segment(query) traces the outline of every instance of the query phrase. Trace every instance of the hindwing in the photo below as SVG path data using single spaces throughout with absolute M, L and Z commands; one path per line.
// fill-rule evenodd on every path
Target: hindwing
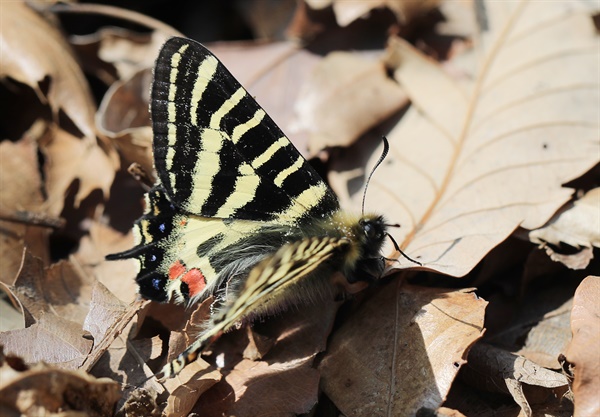
M 204 333 L 173 361 L 166 365 L 160 372 L 160 377 L 165 378 L 176 374 L 188 364 L 195 360 L 200 352 L 218 336 L 229 329 L 241 320 L 264 314 L 281 308 L 286 303 L 295 303 L 294 297 L 302 298 L 307 292 L 305 279 L 330 261 L 346 252 L 352 243 L 346 238 L 310 237 L 284 245 L 276 252 L 266 258 L 252 269 L 234 298 L 230 300 L 223 307 L 213 318 L 211 324 Z M 319 282 L 312 282 L 317 288 L 310 288 L 309 292 L 314 292 L 319 286 Z
M 243 219 L 291 224 L 326 216 L 339 208 L 337 199 L 315 171 L 299 153 L 273 121 L 213 54 L 197 42 L 180 38 L 172 38 L 166 42 L 159 55 L 155 69 L 151 103 L 154 137 L 154 154 L 156 170 L 170 200 L 184 211 L 205 217 Z

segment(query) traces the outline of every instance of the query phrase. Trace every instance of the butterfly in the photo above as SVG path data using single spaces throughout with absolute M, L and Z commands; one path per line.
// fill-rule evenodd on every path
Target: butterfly
M 137 280 L 141 297 L 162 302 L 193 303 L 215 295 L 217 305 L 206 329 L 186 350 L 159 372 L 162 378 L 173 376 L 195 359 L 216 338 L 240 321 L 248 321 L 316 297 L 332 300 L 341 289 L 330 279 L 337 271 L 343 274 L 348 285 L 375 280 L 383 274 L 386 259 L 380 254 L 388 225 L 380 214 L 354 215 L 341 210 L 336 196 L 314 169 L 302 156 L 274 122 L 214 55 L 201 44 L 189 39 L 175 37 L 168 40 L 161 49 L 155 66 L 151 97 L 154 163 L 158 179 L 147 195 L 144 215 L 134 224 L 135 248 L 108 256 L 111 260 L 131 258 L 138 260 Z M 387 152 L 388 144 L 384 140 L 385 150 L 379 164 Z

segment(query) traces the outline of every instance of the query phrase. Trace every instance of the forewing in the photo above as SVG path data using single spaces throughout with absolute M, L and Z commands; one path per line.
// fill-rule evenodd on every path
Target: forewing
M 280 223 L 297 223 L 303 220 L 326 215 L 339 208 L 337 200 L 327 185 L 299 153 L 273 121 L 213 54 L 199 43 L 188 39 L 172 38 L 163 46 L 156 63 L 151 104 L 154 135 L 154 154 L 157 173 L 171 201 L 186 212 L 209 217 L 273 221 Z

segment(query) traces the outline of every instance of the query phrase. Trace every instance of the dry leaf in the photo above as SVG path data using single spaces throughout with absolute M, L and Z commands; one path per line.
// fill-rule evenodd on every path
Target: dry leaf
M 150 126 L 149 103 L 149 96 L 152 73 L 150 69 L 146 68 L 134 74 L 131 78 L 115 82 L 106 93 L 97 114 L 98 128 L 105 136 L 111 139 L 122 155 L 129 164 L 135 162 L 140 164 L 146 173 L 154 182 L 152 147 L 152 131 Z
M 174 30 L 170 32 L 162 31 L 153 31 L 148 34 L 143 34 L 122 28 L 106 27 L 93 34 L 70 37 L 70 41 L 78 50 L 87 51 L 92 50 L 94 54 L 87 53 L 85 62 L 89 63 L 97 60 L 94 71 L 102 79 L 107 80 L 110 85 L 116 80 L 108 74 L 102 75 L 108 71 L 104 67 L 107 63 L 115 68 L 118 80 L 129 79 L 142 70 L 152 67 L 161 46 L 170 36 L 183 36 L 178 32 Z
M 166 381 L 164 385 L 170 394 L 167 400 L 167 404 L 163 412 L 166 415 L 174 417 L 187 416 L 200 396 L 214 385 L 221 380 L 221 373 L 215 369 L 211 369 L 210 365 L 201 359 L 200 359 L 185 367 L 176 377 Z
M 21 210 L 28 210 L 36 212 L 42 212 L 42 181 L 38 170 L 37 157 L 38 148 L 35 141 L 27 137 L 15 143 L 4 141 L 0 144 L 0 209 L 8 214 Z M 23 251 L 26 246 L 45 262 L 49 259 L 48 237 L 49 231 L 43 228 L 19 224 L 14 222 L 0 221 L 0 256 L 2 267 L 0 271 L 0 281 L 6 284 L 12 284 L 20 268 Z
M 452 291 L 403 285 L 401 280 L 397 279 L 388 284 L 371 297 L 351 316 L 333 336 L 327 353 L 320 366 L 324 391 L 345 416 L 386 415 L 413 415 L 423 407 L 434 410 L 443 402 L 458 371 L 464 363 L 468 349 L 483 333 L 484 308 L 487 303 L 468 290 Z
M 316 305 L 311 308 L 287 313 L 278 319 L 271 319 L 261 330 L 266 331 L 277 341 L 261 361 L 241 360 L 231 368 L 231 364 L 225 363 L 224 379 L 203 395 L 193 409 L 204 417 L 230 415 L 241 417 L 251 417 L 262 415 L 290 416 L 309 412 L 317 400 L 319 381 L 319 374 L 313 365 L 316 354 L 324 349 L 327 336 L 329 334 L 337 306 L 332 303 L 328 305 Z M 227 340 L 219 340 L 214 350 L 226 358 L 235 358 L 234 352 L 224 348 L 227 344 Z
M 89 233 L 81 239 L 77 253 L 73 255 L 72 262 L 78 264 L 88 276 L 92 276 L 101 283 L 115 296 L 127 303 L 134 301 L 137 296 L 137 285 L 134 278 L 137 271 L 136 261 L 132 259 L 116 262 L 106 261 L 105 256 L 110 253 L 114 253 L 128 249 L 133 246 L 133 237 L 131 233 L 124 235 L 107 226 L 97 222 L 92 222 Z
M 118 164 L 115 159 L 116 155 L 114 149 L 107 149 L 99 146 L 96 140 L 80 139 L 61 129 L 57 128 L 50 133 L 50 137 L 47 143 L 41 146 L 41 150 L 47 159 L 47 163 L 44 169 L 46 176 L 46 187 L 48 194 L 47 208 L 50 213 L 57 215 L 62 211 L 67 189 L 77 180 L 78 186 L 75 197 L 74 205 L 76 209 L 83 199 L 89 196 L 91 192 L 97 189 L 101 190 L 105 199 L 108 198 Z
M 91 294 L 91 287 L 92 281 L 73 265 L 66 261 L 61 261 L 45 269 L 42 261 L 27 251 L 24 250 L 22 264 L 11 291 L 19 300 L 32 317 L 36 321 L 43 315 L 47 313 L 57 315 L 64 319 L 82 324 L 88 312 L 88 304 Z M 26 322 L 26 327 L 34 323 Z
M 588 266 L 594 257 L 593 249 L 589 247 L 585 247 L 578 252 L 573 254 L 562 254 L 556 251 L 551 247 L 545 244 L 544 249 L 546 253 L 553 261 L 561 263 L 567 267 L 574 270 L 582 270 L 588 267 Z
M 559 245 L 565 243 L 576 248 L 584 247 L 589 249 L 593 246 L 600 247 L 600 208 L 600 188 L 594 188 L 586 193 L 583 197 L 569 204 L 562 209 L 544 226 L 529 232 L 529 239 L 535 243 L 550 243 L 555 245 Z
M 44 313 L 36 323 L 26 328 L 0 333 L 0 345 L 3 345 L 6 352 L 21 356 L 28 363 L 33 363 L 41 361 L 54 364 L 66 369 L 78 369 L 82 364 L 91 350 L 93 343 L 89 335 L 83 331 L 80 324 L 62 318 L 51 313 Z
M 439 5 L 440 0 L 426 0 L 416 1 L 394 0 L 305 0 L 308 5 L 314 9 L 321 9 L 332 6 L 338 24 L 343 27 L 348 25 L 354 21 L 367 15 L 373 10 L 380 8 L 387 7 L 395 14 L 398 21 L 405 24 L 409 23 L 417 16 L 422 15 L 435 8 Z
M 298 120 L 294 128 L 309 133 L 309 152 L 313 155 L 325 147 L 346 146 L 354 142 L 358 137 L 407 104 L 407 96 L 398 84 L 389 79 L 382 63 L 369 61 L 355 54 L 343 52 L 333 52 L 321 61 L 303 86 L 295 106 L 298 116 Z
M 97 379 L 81 371 L 72 371 L 57 369 L 44 364 L 38 364 L 28 369 L 15 369 L 10 366 L 10 362 L 15 362 L 16 358 L 6 357 L 0 352 L 0 408 L 5 416 L 21 415 L 34 417 L 41 416 L 83 416 L 98 417 L 111 415 L 120 396 L 119 384 L 107 378 Z
M 444 74 L 440 67 L 397 38 L 390 46 L 391 61 L 397 66 L 395 74 L 414 104 L 389 136 L 391 153 L 371 181 L 367 205 L 386 215 L 389 222 L 402 224 L 402 228 L 391 230 L 393 236 L 406 253 L 422 262 L 425 268 L 455 276 L 462 276 L 472 269 L 491 249 L 505 239 L 516 227 L 535 228 L 546 222 L 551 215 L 569 199 L 572 191 L 560 185 L 586 172 L 598 162 L 598 115 L 600 104 L 598 93 L 598 37 L 590 15 L 577 10 L 576 3 L 523 1 L 519 3 L 490 3 L 490 7 L 505 7 L 511 10 L 503 22 L 493 21 L 489 48 L 482 50 L 481 70 L 470 92 Z M 400 258 L 401 267 L 414 267 Z
M 573 390 L 575 397 L 575 417 L 591 416 L 600 414 L 600 398 L 598 394 L 600 390 L 600 356 L 598 352 L 598 342 L 600 338 L 600 310 L 599 306 L 600 294 L 600 277 L 594 276 L 588 276 L 580 285 L 575 293 L 571 315 L 571 326 L 573 334 L 573 339 L 564 354 L 569 362 L 575 365 L 575 378 L 573 384 Z
M 94 116 L 95 106 L 86 80 L 67 43 L 58 29 L 52 26 L 24 2 L 18 1 L 2 2 L 0 41 L 2 52 L 2 60 L 0 60 L 0 78 L 9 77 L 30 86 L 36 93 L 42 102 L 48 102 L 56 119 L 61 109 L 85 136 L 91 138 L 95 136 Z M 39 84 L 49 77 L 48 89 L 42 89 Z
M 523 384 L 548 388 L 568 386 L 568 380 L 564 375 L 544 368 L 533 362 L 507 351 L 485 344 L 476 344 L 469 353 L 468 364 L 463 375 L 464 379 L 471 380 L 471 384 L 479 389 L 494 392 L 503 392 L 510 393 L 522 410 L 525 416 L 529 417 L 533 415 L 533 411 L 523 391 Z

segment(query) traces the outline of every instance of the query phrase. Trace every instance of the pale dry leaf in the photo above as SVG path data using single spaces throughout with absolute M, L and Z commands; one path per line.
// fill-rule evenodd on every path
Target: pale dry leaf
M 338 25 L 344 27 L 356 20 L 367 16 L 373 10 L 387 7 L 395 14 L 398 21 L 405 24 L 409 23 L 415 18 L 435 8 L 440 4 L 441 0 L 426 0 L 416 1 L 394 0 L 306 0 L 306 3 L 313 9 L 321 9 L 332 6 Z
M 167 400 L 167 404 L 163 412 L 166 415 L 175 417 L 188 416 L 190 411 L 194 406 L 199 397 L 214 385 L 220 381 L 222 377 L 219 371 L 211 368 L 209 364 L 201 359 L 199 359 L 184 368 L 177 376 L 164 382 L 165 387 L 170 394 Z
M 573 388 L 575 399 L 575 417 L 600 415 L 600 397 L 598 393 L 600 389 L 600 358 L 598 344 L 600 337 L 600 277 L 594 276 L 588 276 L 580 285 L 575 293 L 571 315 L 571 326 L 573 338 L 566 350 L 565 355 L 569 362 L 575 365 Z
M 469 353 L 468 364 L 463 375 L 466 381 L 484 391 L 510 393 L 525 415 L 531 416 L 533 411 L 523 391 L 523 384 L 548 388 L 568 386 L 568 380 L 564 375 L 544 368 L 537 364 L 523 357 L 487 344 L 481 343 L 475 345 Z
M 459 370 L 464 363 L 469 348 L 483 333 L 484 310 L 487 303 L 468 290 L 426 289 L 405 284 L 399 279 L 388 284 L 371 297 L 334 333 L 326 355 L 320 365 L 323 390 L 345 416 L 383 415 L 414 415 L 421 408 L 436 409 L 442 404 Z
M 88 276 L 92 276 L 106 287 L 110 292 L 121 300 L 127 303 L 134 301 L 137 296 L 137 285 L 134 278 L 137 272 L 137 262 L 133 259 L 121 260 L 117 262 L 104 260 L 106 255 L 126 250 L 134 246 L 132 233 L 124 235 L 106 225 L 93 221 L 89 229 L 89 234 L 81 239 L 78 250 L 73 256 L 72 262 L 78 264 Z
M 305 131 L 309 136 L 309 152 L 313 155 L 325 147 L 346 146 L 354 142 L 363 133 L 387 118 L 409 102 L 402 88 L 387 76 L 385 68 L 381 62 L 368 60 L 354 53 L 340 52 L 333 52 L 323 59 L 317 66 L 301 89 L 295 108 L 298 117 L 292 131 Z
M 66 261 L 61 261 L 45 268 L 42 260 L 32 255 L 29 251 L 25 250 L 23 254 L 22 264 L 11 291 L 36 322 L 43 315 L 47 313 L 58 315 L 65 319 L 82 324 L 87 314 L 89 301 L 91 294 L 91 281 L 74 265 Z M 26 321 L 26 325 L 33 324 Z
M 572 254 L 563 254 L 556 251 L 548 245 L 544 245 L 544 249 L 546 253 L 553 261 L 561 263 L 570 269 L 577 270 L 582 270 L 587 268 L 590 264 L 594 257 L 593 249 L 590 247 L 586 247 L 582 248 L 579 252 Z
M 107 333 L 124 314 L 127 310 L 127 306 L 110 292 L 104 285 L 97 281 L 95 281 L 93 286 L 90 304 L 88 313 L 83 324 L 83 329 L 89 332 L 93 336 L 96 345 L 107 335 Z
M 4 346 L 5 351 L 22 357 L 28 363 L 33 363 L 41 361 L 54 364 L 65 369 L 75 369 L 79 368 L 92 348 L 93 342 L 82 329 L 80 324 L 62 318 L 51 313 L 46 313 L 39 318 L 38 322 L 27 328 L 9 331 L 0 334 L 0 344 Z
M 532 229 L 544 224 L 571 196 L 572 190 L 560 186 L 585 172 L 598 163 L 600 101 L 597 75 L 600 71 L 598 58 L 598 36 L 590 16 L 578 10 L 574 1 L 543 3 L 532 1 L 500 3 L 513 9 L 508 20 L 493 26 L 491 47 L 481 50 L 481 69 L 470 92 L 448 77 L 440 67 L 397 38 L 390 44 L 390 63 L 397 66 L 394 74 L 411 98 L 413 105 L 401 121 L 388 136 L 391 144 L 390 154 L 371 182 L 367 207 L 376 200 L 378 211 L 385 214 L 390 222 L 402 224 L 402 228 L 394 228 L 391 233 L 406 253 L 422 262 L 425 268 L 455 276 L 464 276 L 491 250 L 519 226 Z M 401 259 L 394 267 L 414 267 Z M 375 151 L 373 160 L 381 154 Z
M 101 147 L 95 140 L 83 140 L 72 135 L 66 131 L 58 128 L 53 131 L 47 144 L 41 146 L 41 150 L 47 159 L 47 163 L 44 169 L 46 174 L 46 186 L 48 194 L 47 210 L 52 214 L 59 215 L 62 209 L 66 191 L 74 181 L 78 180 L 79 184 L 74 203 L 76 208 L 92 191 L 98 189 L 102 191 L 104 198 L 108 198 L 110 190 L 118 165 L 114 158 L 116 154 L 114 150 Z
M 56 118 L 61 109 L 85 136 L 92 139 L 95 135 L 94 114 L 96 110 L 88 84 L 69 46 L 58 29 L 50 24 L 39 14 L 33 11 L 25 2 L 17 1 L 2 2 L 0 41 L 0 48 L 2 55 L 0 62 L 0 78 L 9 77 L 30 86 L 36 93 L 41 101 L 49 104 Z M 49 76 L 49 84 L 46 91 L 40 88 L 40 84 Z
M 535 243 L 550 243 L 555 245 L 559 245 L 565 243 L 576 248 L 584 247 L 588 248 L 595 247 L 600 247 L 600 208 L 600 188 L 595 188 L 587 192 L 583 197 L 569 204 L 558 212 L 546 225 L 542 227 L 529 232 L 529 239 Z
M 97 114 L 97 122 L 98 128 L 102 134 L 111 139 L 129 165 L 134 162 L 141 164 L 144 172 L 153 178 L 152 131 L 150 125 L 149 100 L 152 72 L 148 67 L 136 73 L 130 78 L 113 83 L 103 98 Z
M 38 148 L 36 142 L 27 137 L 15 143 L 8 141 L 0 142 L 0 208 L 9 214 L 18 210 L 26 210 L 42 212 L 43 199 L 42 192 L 42 182 L 38 169 L 37 156 Z M 0 221 L 0 257 L 2 264 L 0 271 L 0 281 L 11 286 L 20 268 L 24 248 L 27 247 L 45 262 L 49 260 L 49 247 L 48 240 L 49 230 L 8 221 Z
M 110 64 L 116 68 L 118 79 L 123 80 L 129 79 L 136 73 L 144 69 L 152 67 L 157 56 L 160 48 L 168 38 L 175 35 L 177 33 L 169 33 L 162 31 L 153 31 L 148 34 L 142 34 L 121 28 L 110 27 L 100 29 L 97 33 L 86 35 L 73 36 L 69 39 L 71 43 L 80 47 L 95 45 L 97 50 L 97 58 L 102 62 Z

